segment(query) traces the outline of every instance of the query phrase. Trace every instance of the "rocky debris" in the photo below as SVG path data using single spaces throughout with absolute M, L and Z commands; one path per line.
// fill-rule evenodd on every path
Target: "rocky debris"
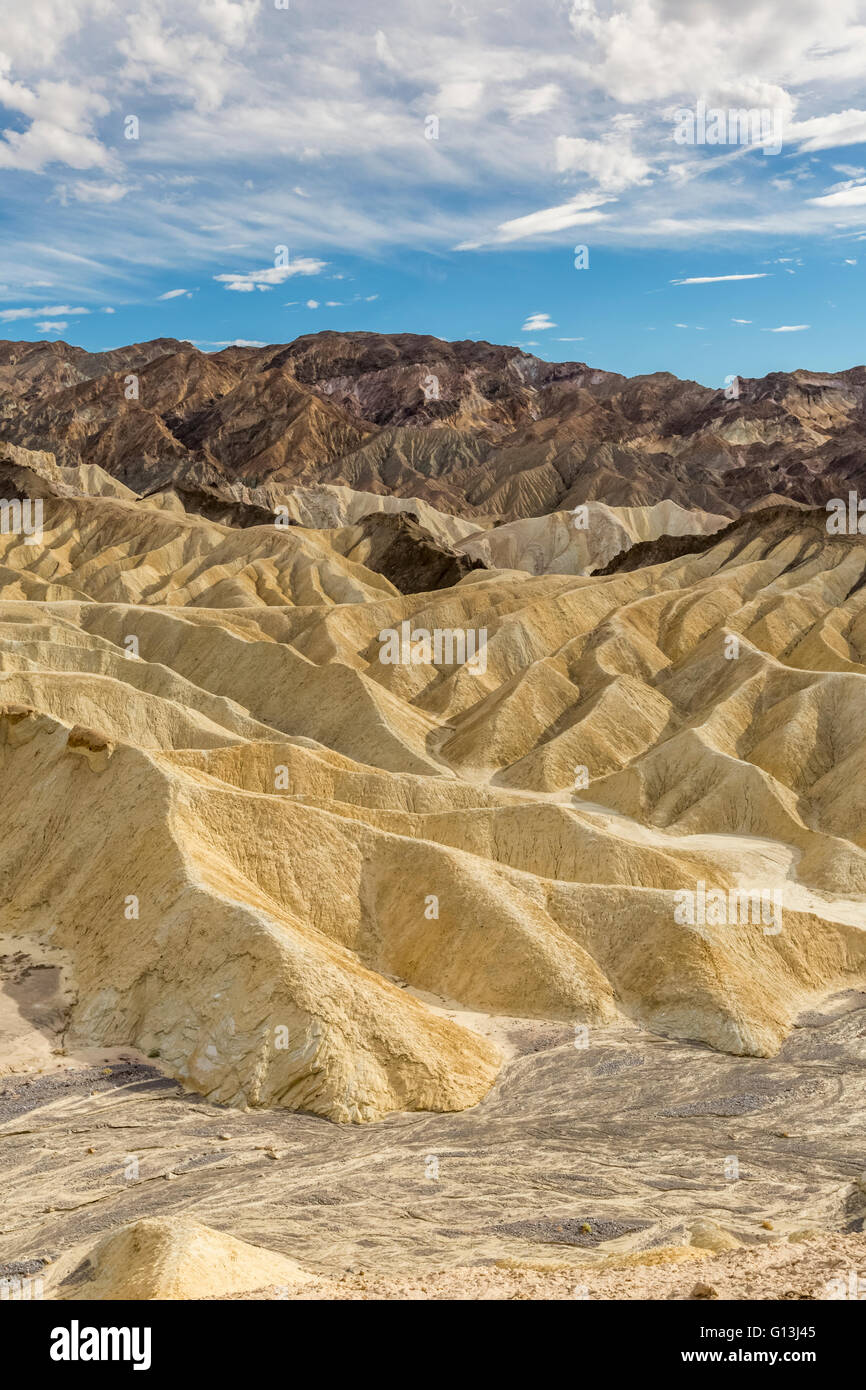
M 571 1217 L 552 1217 L 544 1220 L 511 1222 L 498 1225 L 493 1229 L 499 1234 L 545 1244 L 595 1247 L 648 1227 L 651 1222 L 636 1220 L 631 1222 L 614 1220 L 604 1217 L 594 1217 L 588 1220 Z

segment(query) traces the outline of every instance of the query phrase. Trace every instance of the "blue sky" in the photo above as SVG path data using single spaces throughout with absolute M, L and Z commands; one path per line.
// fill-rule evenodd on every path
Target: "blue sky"
M 798 367 L 833 370 L 862 363 L 866 219 L 866 5 L 839 0 L 829 13 L 799 0 L 718 6 L 703 0 L 545 0 L 530 6 L 409 0 L 401 6 L 264 0 L 131 0 L 36 0 L 5 18 L 0 45 L 0 334 L 12 338 L 63 338 L 92 350 L 159 336 L 185 338 L 210 351 L 230 342 L 281 342 L 323 328 L 422 333 L 518 344 L 546 359 L 574 359 L 630 374 L 667 370 L 709 384 Z M 588 268 L 575 269 L 574 246 L 588 247 Z

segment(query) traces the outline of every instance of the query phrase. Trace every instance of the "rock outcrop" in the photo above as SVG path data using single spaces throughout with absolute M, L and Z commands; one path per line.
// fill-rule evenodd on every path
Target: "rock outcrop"
M 664 501 L 730 517 L 770 496 L 817 506 L 854 488 L 866 493 L 866 367 L 831 373 L 800 371 L 740 380 L 736 397 L 661 372 L 631 379 L 578 362 L 548 363 L 513 347 L 470 341 L 450 343 L 426 335 L 327 332 L 261 348 L 231 347 L 209 355 L 189 344 L 165 338 L 93 355 L 63 342 L 0 342 L 0 387 L 5 397 L 0 442 L 55 453 L 60 468 L 98 467 L 139 494 L 175 488 L 189 506 L 213 520 L 243 525 L 239 502 L 268 509 L 273 489 L 335 485 L 387 497 L 419 499 L 441 512 L 488 523 L 547 515 L 595 500 L 616 507 L 649 507 Z

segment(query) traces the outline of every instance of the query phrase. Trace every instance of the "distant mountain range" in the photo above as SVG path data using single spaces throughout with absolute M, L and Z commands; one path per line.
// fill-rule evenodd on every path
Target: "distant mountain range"
M 52 452 L 61 467 L 97 465 L 140 494 L 175 487 L 190 509 L 214 512 L 220 503 L 268 510 L 287 488 L 325 483 L 393 497 L 417 497 L 453 515 L 509 521 L 563 511 L 590 500 L 620 507 L 672 502 L 730 517 L 769 498 L 817 506 L 852 489 L 866 490 L 866 367 L 834 373 L 799 371 L 734 381 L 725 393 L 662 372 L 631 378 L 576 362 L 547 363 L 514 347 L 469 341 L 451 343 L 423 335 L 324 332 L 281 345 L 206 353 L 186 342 L 164 338 L 93 354 L 62 342 L 0 342 L 0 441 Z

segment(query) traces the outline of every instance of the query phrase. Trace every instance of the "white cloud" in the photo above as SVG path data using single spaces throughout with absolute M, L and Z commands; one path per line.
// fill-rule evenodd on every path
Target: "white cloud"
M 858 188 L 825 188 L 823 151 L 837 145 L 852 153 L 830 176 L 863 180 L 853 143 L 863 138 L 866 31 L 861 0 L 821 8 L 799 0 L 735 1 L 735 13 L 701 0 L 545 0 L 537 7 L 450 4 L 366 9 L 337 2 L 325 22 L 314 6 L 275 12 L 272 0 L 133 0 L 119 7 L 102 0 L 41 0 L 27 7 L 5 5 L 0 43 L 0 165 L 11 226 L 33 226 L 47 199 L 40 181 L 56 186 L 63 230 L 50 237 L 83 256 L 59 269 L 53 296 L 76 299 L 114 275 L 134 305 L 168 277 L 198 283 L 239 244 L 247 266 L 268 265 L 274 240 L 296 247 L 365 251 L 503 248 L 544 239 L 567 254 L 569 229 L 598 227 L 612 249 L 658 243 L 716 247 L 744 233 L 756 239 L 808 236 L 860 216 L 865 198 Z M 685 148 L 672 141 L 674 110 L 701 98 L 712 107 L 768 107 L 783 119 L 784 155 L 776 159 L 744 148 Z M 24 236 L 7 240 L 0 277 L 19 286 L 46 268 Z M 241 294 L 264 291 L 283 280 L 241 271 L 219 282 Z M 432 112 L 442 117 L 440 140 L 424 140 L 424 120 Z M 125 114 L 141 117 L 141 140 L 123 139 Z
M 506 107 L 513 120 L 518 120 L 542 114 L 549 110 L 556 102 L 560 95 L 560 87 L 555 83 L 549 83 L 537 88 L 520 91 L 506 98 Z
M 549 314 L 542 312 L 537 312 L 529 315 L 522 327 L 521 333 L 551 329 L 557 326 L 550 318 Z
M 99 11 L 100 5 L 92 0 L 39 0 L 38 4 L 5 7 L 3 17 L 3 52 L 14 63 L 28 68 L 50 70 L 65 42 L 80 29 L 88 17 L 88 12 Z
M 205 350 L 209 348 L 220 349 L 230 347 L 238 347 L 261 348 L 268 344 L 259 341 L 242 339 L 238 338 L 233 340 L 184 340 L 192 343 L 192 345 Z
M 243 273 L 223 273 L 212 277 L 218 282 L 224 283 L 229 291 L 250 292 L 256 289 L 266 291 L 296 275 L 308 276 L 317 274 L 326 266 L 327 262 L 309 257 L 300 257 L 286 265 L 275 266 Z
M 631 105 L 702 96 L 712 105 L 790 109 L 793 103 L 787 89 L 778 82 L 744 75 L 774 68 L 782 81 L 805 80 L 835 55 L 834 48 L 850 32 L 850 44 L 863 43 L 853 5 L 834 19 L 799 5 L 794 14 L 781 0 L 764 0 L 757 6 L 738 8 L 732 23 L 730 13 L 708 4 L 696 6 L 688 0 L 623 0 L 603 8 L 593 0 L 573 0 L 570 14 L 572 26 L 579 43 L 586 77 L 611 99 Z
M 73 184 L 60 186 L 64 195 L 85 203 L 109 204 L 119 201 L 130 191 L 127 185 L 117 182 L 100 183 L 91 181 L 77 180 Z
M 606 215 L 593 209 L 612 200 L 601 195 L 585 194 L 559 205 L 504 222 L 498 226 L 496 240 L 503 242 L 519 240 L 567 229 L 573 226 L 602 221 Z
M 231 48 L 243 44 L 251 27 L 258 17 L 260 7 L 259 0 L 206 0 L 206 3 L 199 5 L 199 12 L 214 28 L 222 42 Z
M 476 80 L 464 79 L 445 83 L 433 99 L 432 106 L 436 113 L 458 111 L 460 112 L 470 110 L 479 104 L 484 90 L 484 83 Z
M 752 323 L 754 321 L 737 318 L 732 318 L 731 322 L 735 324 L 742 325 L 747 325 Z
M 803 331 L 811 327 L 807 324 L 801 324 L 799 325 L 784 325 L 771 329 L 765 331 L 776 333 L 786 333 Z
M 786 130 L 786 137 L 799 144 L 802 153 L 806 153 L 866 142 L 866 111 L 854 109 L 792 123 Z
M 236 60 L 259 9 L 257 0 L 236 4 L 218 0 L 196 6 L 192 25 L 179 23 L 180 13 L 167 5 L 162 13 L 163 0 L 153 0 L 127 16 L 128 36 L 117 41 L 116 50 L 126 61 L 119 75 L 124 84 L 155 92 L 193 106 L 196 111 L 207 114 L 219 111 L 237 84 L 242 84 L 245 77 L 243 65 Z M 209 22 L 213 33 L 208 33 L 203 26 Z
M 400 67 L 391 50 L 387 36 L 381 29 L 376 32 L 374 41 L 376 54 L 380 61 L 388 68 L 394 71 L 399 71 Z
M 319 301 L 313 299 L 309 299 L 306 303 L 306 307 L 310 309 L 316 309 L 320 306 Z
M 600 189 L 612 192 L 619 192 L 631 186 L 648 183 L 651 166 L 648 160 L 631 149 L 630 143 L 617 143 L 618 135 L 601 140 L 590 140 L 579 137 L 558 136 L 555 142 L 555 164 L 559 172 L 582 172 L 595 179 Z
M 31 122 L 24 131 L 9 127 L 0 133 L 0 168 L 39 173 L 48 165 L 59 163 L 77 169 L 111 166 L 115 162 L 93 133 L 93 119 L 109 114 L 109 102 L 100 94 L 69 82 L 40 81 L 32 88 L 0 75 L 0 105 L 19 114 Z M 8 60 L 0 53 L 0 74 L 8 69 Z
M 860 207 L 866 204 L 866 183 L 861 183 L 846 186 L 834 192 L 810 199 L 810 203 L 817 206 L 833 209 L 851 207 Z
M 170 300 L 185 295 L 189 297 L 191 292 L 184 288 L 173 289 L 157 296 L 157 299 L 161 301 Z
M 7 309 L 0 311 L 0 320 L 5 322 L 32 318 L 37 318 L 42 315 L 88 315 L 91 311 L 84 307 L 71 307 L 67 305 L 54 305 L 52 306 L 35 306 Z
M 64 321 L 57 321 L 46 320 L 35 323 L 35 328 L 42 333 L 58 333 L 62 332 L 68 328 L 68 322 Z
M 767 278 L 769 273 L 765 272 L 758 273 L 738 274 L 715 276 L 695 277 L 673 280 L 669 283 L 676 285 L 684 285 L 714 283 L 730 281 L 752 280 L 758 278 Z

